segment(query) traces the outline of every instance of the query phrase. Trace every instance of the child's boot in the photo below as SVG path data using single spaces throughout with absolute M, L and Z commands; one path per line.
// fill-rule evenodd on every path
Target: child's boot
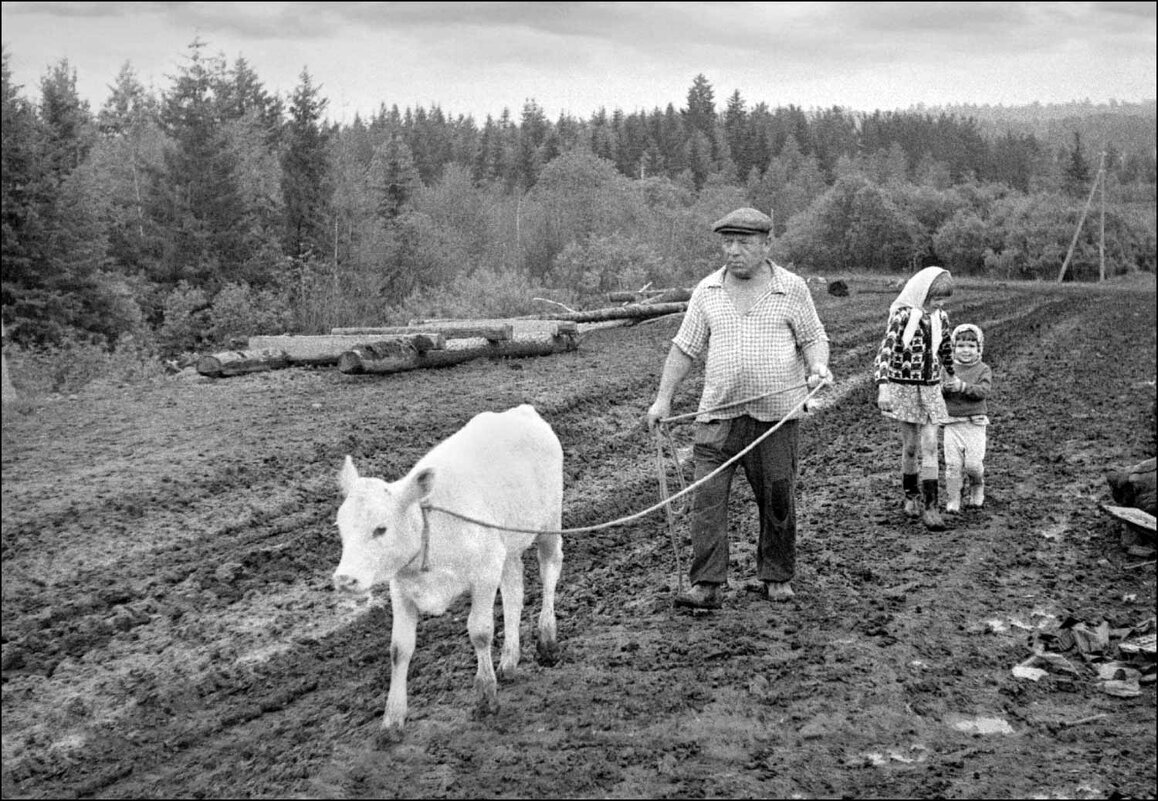
M 920 517 L 922 512 L 918 473 L 903 473 L 904 507 L 904 511 L 907 517 L 914 518 Z
M 926 529 L 930 531 L 944 531 L 946 527 L 938 509 L 938 483 L 936 479 L 927 479 L 922 481 L 924 507 L 921 517 Z
M 970 492 L 970 496 L 969 505 L 973 507 L 982 507 L 984 502 L 984 481 L 979 477 L 972 478 L 972 484 Z
M 963 481 L 961 475 L 950 475 L 946 474 L 946 492 L 947 494 L 945 512 L 951 514 L 957 514 L 960 512 L 962 487 Z

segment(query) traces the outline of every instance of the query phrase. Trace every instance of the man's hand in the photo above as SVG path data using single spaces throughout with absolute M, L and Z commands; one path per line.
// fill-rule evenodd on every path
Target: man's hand
M 834 379 L 832 373 L 824 364 L 814 368 L 807 379 L 807 386 L 810 391 L 824 384 L 832 384 Z
M 648 410 L 645 417 L 646 423 L 649 431 L 654 431 L 658 422 L 662 419 L 669 417 L 671 414 L 671 402 L 657 399 Z
M 883 412 L 891 412 L 893 409 L 893 401 L 887 384 L 878 384 L 878 395 L 877 404 L 879 409 Z

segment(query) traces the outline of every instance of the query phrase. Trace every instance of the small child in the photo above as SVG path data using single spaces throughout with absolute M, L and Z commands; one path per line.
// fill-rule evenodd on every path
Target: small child
M 891 306 L 885 336 L 876 356 L 874 376 L 878 387 L 877 403 L 883 415 L 899 423 L 902 443 L 902 483 L 905 515 L 920 519 L 929 531 L 943 531 L 946 527 L 938 509 L 939 460 L 938 455 L 938 428 L 949 420 L 941 385 L 953 374 L 952 347 L 946 333 L 950 324 L 942 305 L 953 295 L 953 282 L 949 271 L 930 265 L 910 278 Z
M 968 506 L 981 507 L 984 502 L 984 469 L 983 464 L 987 442 L 988 411 L 987 400 L 992 385 L 992 370 L 982 359 L 984 336 L 978 325 L 962 324 L 953 329 L 951 338 L 953 349 L 954 376 L 944 383 L 943 392 L 950 421 L 944 426 L 943 445 L 946 473 L 946 513 L 960 513 L 964 480 L 968 478 L 971 484 L 966 502 Z

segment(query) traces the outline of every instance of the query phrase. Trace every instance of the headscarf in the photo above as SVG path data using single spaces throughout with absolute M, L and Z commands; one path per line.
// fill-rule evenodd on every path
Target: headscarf
M 978 360 L 982 358 L 984 343 L 984 334 L 978 326 L 971 324 L 960 324 L 953 329 L 951 336 L 951 341 L 955 344 L 960 333 L 965 332 L 970 332 L 974 334 L 977 344 Z
M 930 320 L 932 336 L 931 335 L 930 352 L 937 353 L 941 339 L 941 314 L 930 313 L 924 308 L 931 284 L 942 274 L 949 274 L 946 270 L 940 267 L 932 266 L 921 270 L 910 278 L 890 308 L 890 313 L 895 313 L 898 309 L 908 308 L 912 310 L 902 337 L 903 346 L 908 347 L 923 317 L 927 314 Z

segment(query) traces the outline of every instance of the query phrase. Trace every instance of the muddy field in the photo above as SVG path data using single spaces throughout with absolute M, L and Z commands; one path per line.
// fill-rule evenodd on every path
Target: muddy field
M 952 531 L 932 535 L 901 514 L 898 437 L 876 410 L 868 375 L 892 294 L 815 295 L 832 341 L 836 383 L 803 427 L 797 598 L 775 607 L 745 589 L 754 578 L 755 505 L 741 477 L 733 494 L 731 582 L 722 611 L 674 610 L 675 560 L 663 515 L 567 540 L 558 607 L 562 662 L 547 669 L 525 655 L 520 675 L 500 686 L 497 716 L 471 717 L 474 658 L 465 630 L 466 603 L 420 622 L 405 739 L 391 748 L 374 746 L 389 681 L 389 604 L 346 601 L 329 588 L 338 556 L 336 475 L 345 454 L 353 454 L 362 472 L 392 479 L 477 412 L 531 402 L 554 427 L 565 448 L 564 526 L 579 528 L 650 507 L 658 499 L 653 444 L 641 423 L 678 318 L 589 332 L 576 353 L 389 376 L 344 376 L 333 370 L 295 369 L 220 380 L 176 378 L 160 386 L 98 388 L 5 411 L 3 426 L 3 796 L 8 797 L 747 797 L 1154 798 L 1156 753 L 1154 661 L 1135 656 L 1137 691 L 1112 694 L 1097 667 L 1123 655 L 1117 645 L 1155 613 L 1155 566 L 1123 545 L 1120 526 L 1098 507 L 1110 499 L 1102 471 L 1155 455 L 1155 295 L 1152 282 L 1142 288 L 966 285 L 947 307 L 952 321 L 980 323 L 995 376 L 986 507 L 952 520 Z M 1062 631 L 1108 624 L 1111 644 L 1100 654 L 1063 649 Z M 1012 675 L 1036 645 L 1061 654 L 1037 681 Z M 532 643 L 540 584 L 529 558 L 523 640 Z M 675 411 L 692 410 L 700 383 L 688 379 Z

